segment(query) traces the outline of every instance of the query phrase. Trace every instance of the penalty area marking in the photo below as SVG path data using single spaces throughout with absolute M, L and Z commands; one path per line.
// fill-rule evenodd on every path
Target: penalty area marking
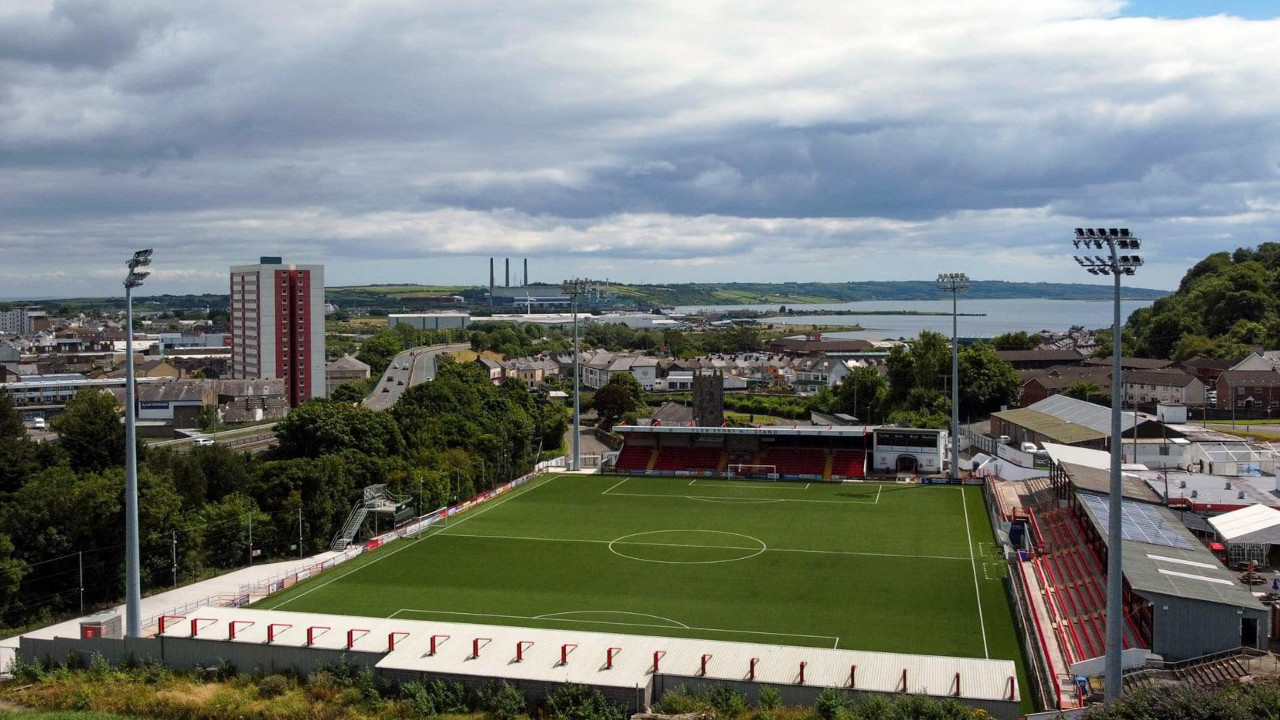
M 781 638 L 801 638 L 831 641 L 833 649 L 838 647 L 839 636 L 833 636 L 797 633 L 789 633 L 722 628 L 688 626 L 668 618 L 637 613 L 626 613 L 618 611 L 587 611 L 591 612 L 613 612 L 619 614 L 638 615 L 660 619 L 678 625 L 663 625 L 649 623 L 591 620 L 556 617 L 565 613 L 554 613 L 536 616 L 520 616 L 516 615 L 408 608 L 402 608 L 390 614 L 387 619 L 393 619 L 403 615 L 419 614 L 428 615 L 447 615 L 481 619 L 489 618 L 530 622 L 558 622 L 603 625 L 638 628 L 653 628 L 671 630 L 685 630 L 701 633 L 718 633 L 748 635 Z

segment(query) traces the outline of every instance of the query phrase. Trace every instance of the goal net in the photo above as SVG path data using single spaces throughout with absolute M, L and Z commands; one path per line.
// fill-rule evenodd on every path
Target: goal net
M 775 481 L 780 478 L 776 465 L 754 464 L 730 464 L 727 468 L 727 477 L 731 478 L 746 479 L 768 480 Z

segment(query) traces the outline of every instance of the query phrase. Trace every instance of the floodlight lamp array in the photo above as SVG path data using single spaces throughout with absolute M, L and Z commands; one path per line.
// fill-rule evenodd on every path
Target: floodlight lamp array
M 970 283 L 969 279 L 965 273 L 940 273 L 937 278 L 938 287 L 943 290 L 957 291 L 967 289 Z
M 1075 228 L 1074 247 L 1078 249 L 1110 250 L 1110 258 L 1099 255 L 1080 255 L 1074 256 L 1075 261 L 1093 275 L 1134 275 L 1137 268 L 1144 264 L 1141 256 L 1134 254 L 1118 254 L 1116 250 L 1131 251 L 1140 249 L 1141 241 L 1126 228 Z
M 151 261 L 152 249 L 146 249 L 135 252 L 131 259 L 126 262 L 129 272 L 124 283 L 125 288 L 131 289 L 142 285 L 142 281 L 151 274 L 146 271 L 139 271 L 138 268 L 150 265 Z

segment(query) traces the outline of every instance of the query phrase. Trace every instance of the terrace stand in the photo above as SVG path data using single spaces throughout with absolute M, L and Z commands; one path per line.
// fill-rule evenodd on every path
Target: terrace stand
M 712 656 L 712 654 L 703 654 L 701 657 L 700 672 L 700 676 L 705 677 L 707 674 L 707 665 L 709 660 Z
M 749 680 L 754 681 L 755 679 L 755 674 L 756 666 L 759 660 L 759 657 L 751 657 L 749 664 Z
M 806 661 L 801 661 L 799 665 L 799 673 L 798 684 L 803 685 L 805 684 L 805 670 L 807 663 Z
M 612 669 L 613 665 L 613 661 L 615 654 L 622 649 L 618 647 L 611 647 L 607 649 L 606 660 L 606 669 Z
M 480 650 L 482 643 L 485 644 L 491 642 L 491 638 L 486 638 L 478 637 L 473 639 L 473 651 L 471 659 L 478 659 Z
M 193 618 L 190 622 L 190 635 L 192 638 L 196 638 L 202 622 L 206 626 L 217 622 L 217 619 L 207 618 Z
M 851 688 L 856 687 L 856 671 L 857 667 L 855 663 L 855 665 L 851 665 L 850 674 L 850 678 L 849 683 Z
M 161 615 L 158 621 L 158 634 L 163 635 L 166 630 L 167 621 L 172 620 L 181 620 L 186 619 L 186 615 Z

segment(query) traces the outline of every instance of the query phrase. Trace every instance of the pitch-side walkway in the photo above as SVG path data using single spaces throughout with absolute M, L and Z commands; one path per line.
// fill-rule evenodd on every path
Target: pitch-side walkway
M 177 608 L 193 606 L 212 597 L 237 595 L 247 586 L 255 586 L 272 578 L 286 575 L 301 569 L 314 566 L 340 553 L 326 552 L 306 558 L 256 565 L 231 572 L 217 577 L 158 593 L 142 598 L 141 615 L 144 620 Z M 63 637 L 79 637 L 80 617 L 25 633 L 29 636 L 42 638 Z M 6 674 L 18 644 L 19 635 L 0 640 L 0 675 Z M 125 609 L 123 603 L 111 609 L 120 613 L 123 622 Z

